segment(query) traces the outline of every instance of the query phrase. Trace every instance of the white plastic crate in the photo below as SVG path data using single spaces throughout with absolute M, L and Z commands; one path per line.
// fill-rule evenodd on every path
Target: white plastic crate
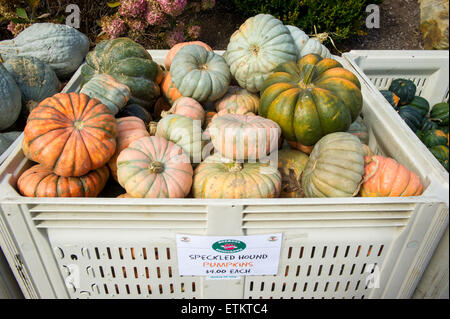
M 448 191 L 436 177 L 430 164 L 414 159 L 421 154 L 403 144 L 404 137 L 396 122 L 374 106 L 371 94 L 363 81 L 364 117 L 369 126 L 370 146 L 379 153 L 391 156 L 417 173 L 425 186 L 423 196 L 404 198 L 254 199 L 229 200 L 92 198 L 80 199 L 44 198 L 28 198 L 20 196 L 14 188 L 19 175 L 32 164 L 23 156 L 19 143 L 0 168 L 1 241 L 9 243 L 7 257 L 22 269 L 20 280 L 28 298 L 294 298 L 410 298 L 448 222 L 448 207 L 442 197 Z M 175 234 L 222 236 L 266 234 L 283 232 L 283 241 L 278 274 L 273 276 L 251 276 L 227 280 L 213 280 L 205 277 L 179 276 L 176 254 Z M 67 86 L 66 91 L 78 90 L 78 72 Z M 150 51 L 157 62 L 163 63 L 166 51 Z M 347 67 L 351 66 L 343 59 L 339 59 Z

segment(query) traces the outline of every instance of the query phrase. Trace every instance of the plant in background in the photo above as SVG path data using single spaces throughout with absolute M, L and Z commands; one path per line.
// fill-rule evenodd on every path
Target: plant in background
M 269 13 L 282 20 L 285 24 L 294 25 L 300 28 L 310 34 L 315 34 L 315 27 L 319 33 L 326 32 L 333 35 L 333 38 L 337 40 L 343 40 L 355 35 L 362 33 L 362 28 L 366 15 L 365 8 L 370 4 L 381 3 L 383 0 L 324 0 L 320 1 L 314 0 L 233 0 L 237 9 L 241 11 L 247 16 L 252 16 L 261 13 Z

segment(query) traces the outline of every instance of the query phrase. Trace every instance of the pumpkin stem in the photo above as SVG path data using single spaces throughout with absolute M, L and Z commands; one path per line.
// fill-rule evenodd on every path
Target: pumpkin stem
M 162 163 L 157 161 L 154 161 L 150 163 L 149 169 L 152 173 L 156 173 L 157 174 L 162 172 L 163 170 L 163 165 Z
M 236 172 L 236 173 L 241 171 L 243 168 L 243 167 L 242 163 L 238 163 L 236 162 L 230 167 L 229 171 L 232 172 Z
M 165 110 L 161 111 L 161 115 L 160 113 L 161 118 L 163 118 L 168 115 L 173 114 L 170 110 L 168 111 L 163 111 Z
M 149 132 L 150 136 L 154 136 L 156 135 L 157 127 L 157 122 L 151 121 L 150 123 L 149 121 L 148 129 L 149 127 Z

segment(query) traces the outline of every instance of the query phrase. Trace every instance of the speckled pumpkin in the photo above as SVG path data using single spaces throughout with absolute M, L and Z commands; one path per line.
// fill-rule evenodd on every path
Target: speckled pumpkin
M 57 175 L 48 168 L 40 164 L 36 164 L 24 172 L 18 179 L 17 186 L 21 194 L 28 197 L 96 197 L 103 189 L 109 177 L 109 169 L 105 166 L 89 172 L 86 175 L 78 177 L 62 177 Z
M 190 191 L 192 183 L 193 170 L 188 157 L 179 146 L 161 137 L 154 136 L 150 137 L 144 137 L 134 141 L 125 149 L 120 154 L 117 160 L 118 172 L 118 180 L 121 186 L 125 188 L 127 194 L 136 198 L 182 198 L 188 195 Z
M 114 154 L 116 147 L 117 125 L 116 120 L 109 108 L 102 104 L 96 99 L 92 99 L 84 93 L 59 93 L 41 102 L 29 115 L 25 129 L 22 148 L 26 157 L 47 167 L 60 176 L 80 176 L 105 165 Z
M 226 109 L 229 110 L 229 113 L 240 114 L 245 114 L 251 112 L 257 115 L 260 101 L 259 96 L 244 89 L 237 86 L 230 86 L 224 96 L 214 102 L 214 106 L 217 112 L 219 112 Z M 243 112 L 247 108 L 248 112 Z
M 267 164 L 257 163 L 239 163 L 233 162 L 222 157 L 218 154 L 210 156 L 197 166 L 194 172 L 194 176 L 192 193 L 195 198 L 214 198 L 229 199 L 252 198 L 277 198 L 281 190 L 281 174 L 277 169 Z
M 350 197 L 357 196 L 364 172 L 364 152 L 361 141 L 355 136 L 346 132 L 336 132 L 324 136 L 314 147 L 302 176 L 302 187 L 303 191 L 307 197 Z
M 170 114 L 176 114 L 185 116 L 191 118 L 195 120 L 201 121 L 202 126 L 205 119 L 205 112 L 202 105 L 195 100 L 191 98 L 187 97 L 180 97 L 174 102 L 170 110 L 161 112 L 161 116 L 164 117 Z

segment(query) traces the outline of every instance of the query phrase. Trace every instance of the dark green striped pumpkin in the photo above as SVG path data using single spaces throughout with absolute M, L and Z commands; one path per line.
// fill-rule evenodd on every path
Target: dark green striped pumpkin
M 399 102 L 400 99 L 399 98 L 396 94 L 388 90 L 380 90 L 380 92 L 391 105 L 394 109 L 397 109 Z
M 388 90 L 394 93 L 400 98 L 399 105 L 405 105 L 409 103 L 414 99 L 416 92 L 416 85 L 411 80 L 403 79 L 397 79 L 393 80 Z
M 414 107 L 419 110 L 422 114 L 424 116 L 425 116 L 429 113 L 430 109 L 430 106 L 428 102 L 425 98 L 419 96 L 415 96 L 414 99 L 407 105 L 410 105 Z
M 401 107 L 400 106 L 398 113 L 402 119 L 403 119 L 413 132 L 417 132 L 420 128 L 423 120 L 423 116 L 421 112 L 414 107 L 410 105 L 406 105 Z
M 447 171 L 449 171 L 449 149 L 447 146 L 443 145 L 436 145 L 438 146 L 433 146 L 429 148 L 429 150 Z
M 440 126 L 441 125 L 448 125 L 449 123 L 449 104 L 444 102 L 443 103 L 439 103 L 433 106 L 431 111 L 430 114 L 430 118 L 434 121 L 438 122 Z
M 421 136 L 421 141 L 428 147 L 430 147 L 438 145 L 446 145 L 448 140 L 447 138 L 447 134 L 442 131 L 438 130 L 429 130 L 424 132 L 423 132 Z

